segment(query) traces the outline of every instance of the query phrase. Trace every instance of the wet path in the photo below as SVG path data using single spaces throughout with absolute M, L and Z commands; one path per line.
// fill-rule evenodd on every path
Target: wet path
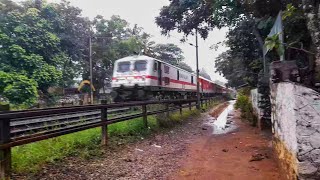
M 212 180 L 274 180 L 281 179 L 277 165 L 272 153 L 271 142 L 271 135 L 264 135 L 259 133 L 256 128 L 254 128 L 243 122 L 239 118 L 239 113 L 233 112 L 232 103 L 227 108 L 216 121 L 209 121 L 206 125 L 212 127 L 213 133 L 208 131 L 208 134 L 203 136 L 192 143 L 188 148 L 188 158 L 181 160 L 182 167 L 173 174 L 169 179 Z
M 205 122 L 205 125 L 210 127 L 211 130 L 212 128 L 212 134 L 225 134 L 232 131 L 236 129 L 236 125 L 235 125 L 233 120 L 232 120 L 234 116 L 234 107 L 235 101 L 229 101 L 227 106 L 216 119 L 209 114 L 205 115 L 208 120 L 209 121 Z

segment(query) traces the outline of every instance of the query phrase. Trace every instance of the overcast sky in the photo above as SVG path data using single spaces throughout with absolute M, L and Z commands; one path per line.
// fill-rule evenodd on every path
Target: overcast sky
M 83 10 L 83 15 L 92 19 L 98 14 L 103 16 L 108 19 L 113 15 L 118 15 L 129 22 L 132 27 L 135 23 L 142 27 L 143 27 L 145 31 L 153 36 L 152 40 L 158 43 L 173 43 L 179 46 L 183 50 L 185 58 L 185 62 L 195 70 L 196 68 L 196 63 L 195 48 L 186 43 L 180 43 L 179 39 L 181 39 L 182 35 L 176 32 L 171 33 L 172 37 L 168 38 L 160 34 L 160 28 L 155 23 L 155 17 L 159 14 L 161 7 L 169 4 L 169 0 L 69 0 L 73 6 L 77 6 Z M 217 50 L 219 51 L 209 50 L 211 45 L 225 40 L 226 28 L 221 30 L 215 30 L 211 32 L 206 40 L 199 38 L 199 69 L 204 68 L 213 80 L 225 81 L 225 79 L 215 72 L 214 61 L 217 56 L 227 48 L 221 47 Z M 195 37 L 189 36 L 189 42 L 195 44 Z M 48 2 L 58 2 L 61 0 L 48 0 Z

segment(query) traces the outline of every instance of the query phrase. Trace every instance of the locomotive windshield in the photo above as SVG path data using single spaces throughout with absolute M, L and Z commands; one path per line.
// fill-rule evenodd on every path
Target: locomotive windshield
M 147 62 L 143 60 L 138 60 L 140 61 L 136 61 L 134 64 L 134 70 L 137 71 L 144 71 L 148 68 L 146 68 Z
M 130 70 L 130 64 L 132 63 L 128 62 L 119 62 L 118 65 L 118 70 L 116 71 L 121 72 L 126 72 Z

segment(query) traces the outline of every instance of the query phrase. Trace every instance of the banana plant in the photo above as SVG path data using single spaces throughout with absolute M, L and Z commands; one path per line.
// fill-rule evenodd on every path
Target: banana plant
M 276 51 L 280 57 L 281 56 L 284 55 L 285 50 L 283 45 L 280 41 L 279 38 L 279 34 L 276 34 L 272 36 L 266 38 L 265 43 L 266 51 L 268 52 L 273 50 L 277 50 Z

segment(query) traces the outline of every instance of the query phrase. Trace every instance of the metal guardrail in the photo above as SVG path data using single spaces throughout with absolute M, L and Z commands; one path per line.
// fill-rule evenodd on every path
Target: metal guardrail
M 146 128 L 148 127 L 147 120 L 147 116 L 161 113 L 179 110 L 182 114 L 182 109 L 189 107 L 190 109 L 195 105 L 196 99 L 185 100 L 167 100 L 157 101 L 135 102 L 118 103 L 110 104 L 104 104 L 80 106 L 40 109 L 33 110 L 13 111 L 8 111 L 0 113 L 0 179 L 5 179 L 10 176 L 11 160 L 11 149 L 12 147 L 26 144 L 51 138 L 85 130 L 98 127 L 102 127 L 102 145 L 106 145 L 108 139 L 107 126 L 111 124 L 136 118 L 143 117 L 143 121 Z M 109 117 L 108 114 L 127 110 L 131 107 L 135 107 L 136 106 L 141 107 L 141 111 L 131 114 Z M 165 105 L 164 109 L 152 111 L 147 110 L 147 105 L 154 105 L 157 104 Z M 207 105 L 213 101 L 209 98 L 201 99 L 201 103 L 205 103 Z
M 11 137 L 15 139 L 21 136 L 27 136 L 31 134 L 39 133 L 42 131 L 47 131 L 53 129 L 63 128 L 67 126 L 90 122 L 99 121 L 101 118 L 101 111 L 90 111 L 88 112 L 72 113 L 68 113 L 51 116 L 43 116 L 28 118 L 22 118 L 12 119 L 10 122 L 10 129 Z M 130 111 L 130 108 L 119 108 L 117 109 L 110 109 L 107 113 L 112 115 L 116 114 L 120 112 L 122 113 Z

